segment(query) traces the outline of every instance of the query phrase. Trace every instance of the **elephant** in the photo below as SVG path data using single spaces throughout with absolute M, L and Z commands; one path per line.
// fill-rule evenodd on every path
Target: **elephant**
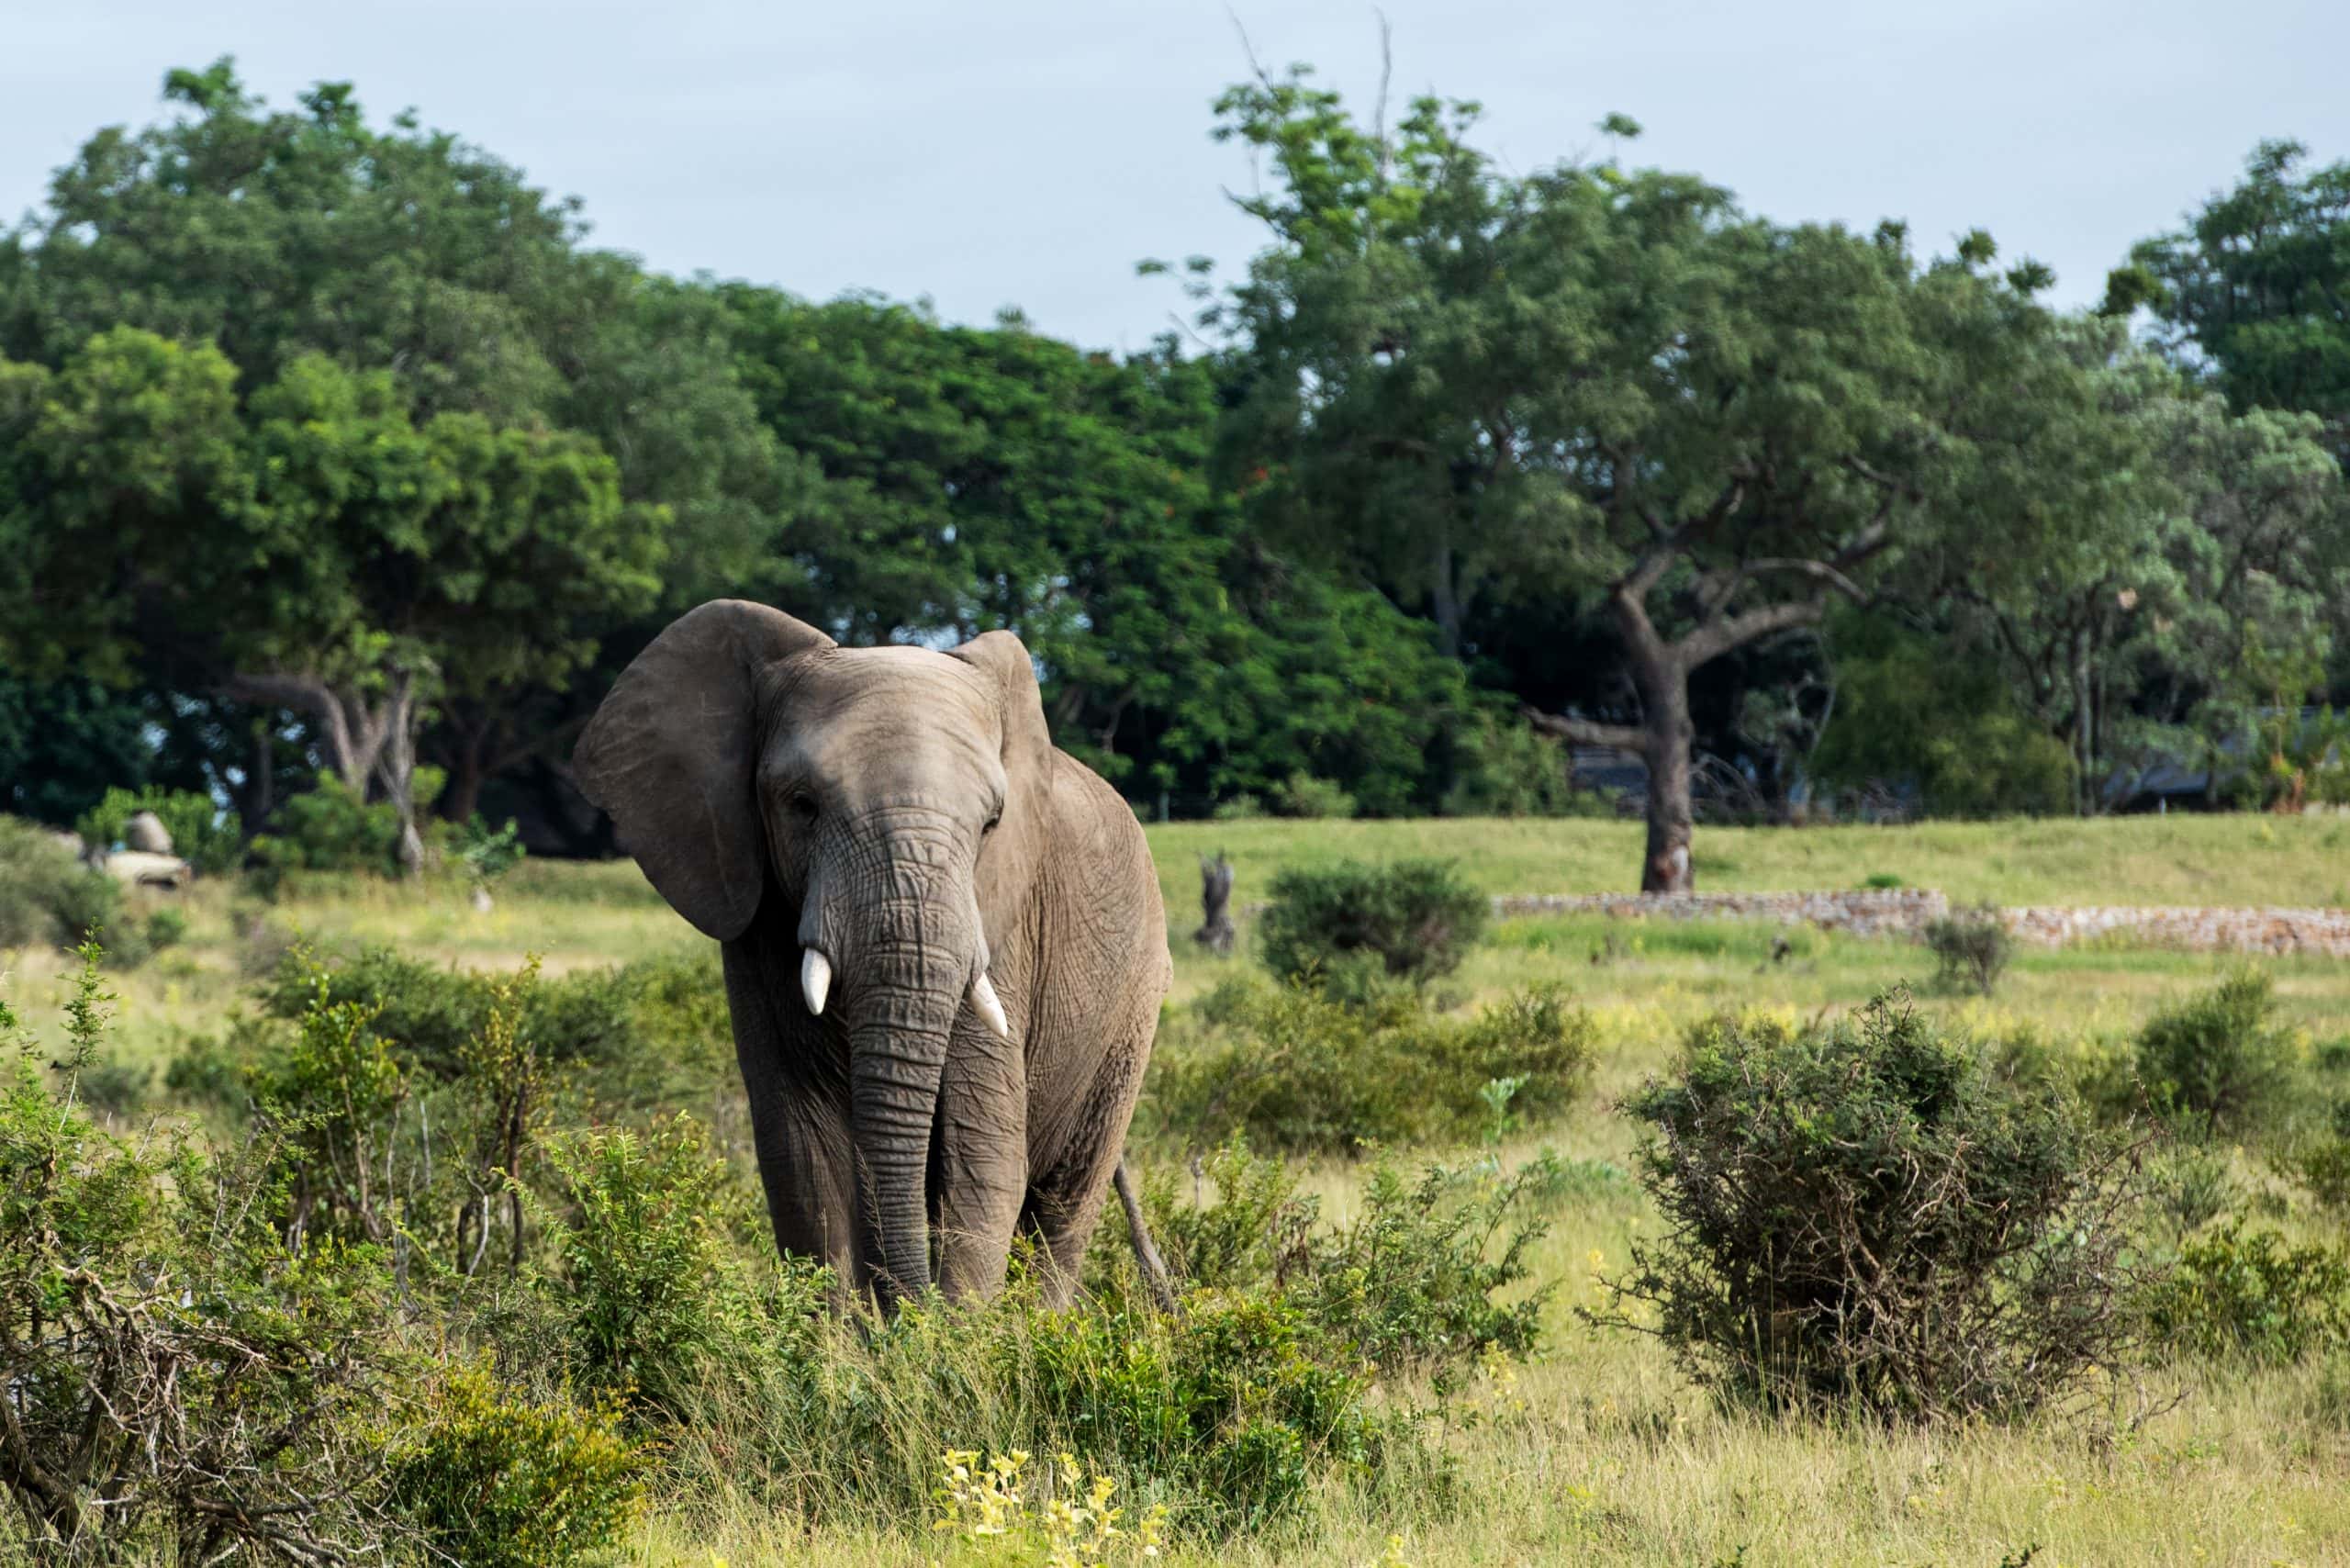
M 621 674 L 575 746 L 574 774 L 655 889 L 693 927 L 720 943 L 729 1013 L 769 1214 L 780 1249 L 829 1261 L 845 1293 L 890 1309 L 934 1284 L 951 1300 L 991 1294 L 1002 1286 L 1015 1235 L 1037 1241 L 1046 1300 L 1066 1304 L 1113 1178 L 1130 1201 L 1120 1159 L 1171 973 L 1158 878 L 1134 811 L 1101 778 L 1050 742 L 1032 657 L 1014 633 L 992 631 L 954 648 L 841 645 L 823 632 L 763 604 L 720 599 L 669 624 Z

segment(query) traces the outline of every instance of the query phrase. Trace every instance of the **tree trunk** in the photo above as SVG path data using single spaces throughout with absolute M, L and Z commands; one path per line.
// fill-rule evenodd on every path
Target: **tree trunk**
M 1672 671 L 1674 677 L 1660 692 L 1666 700 L 1650 702 L 1644 747 L 1648 767 L 1646 851 L 1642 868 L 1641 891 L 1645 894 L 1687 893 L 1694 890 L 1692 847 L 1694 829 L 1691 758 L 1694 730 L 1687 710 L 1685 678 Z
M 1432 617 L 1439 632 L 1439 648 L 1447 657 L 1458 657 L 1460 651 L 1462 608 L 1458 598 L 1453 552 L 1448 540 L 1439 542 L 1433 549 L 1430 565 L 1430 595 Z
M 456 743 L 449 755 L 450 766 L 444 791 L 437 804 L 438 814 L 450 823 L 462 824 L 476 814 L 486 771 L 484 761 L 487 724 L 459 724 L 444 714 L 442 722 L 454 733 Z
M 373 705 L 356 689 L 337 689 L 316 675 L 272 673 L 234 677 L 226 683 L 221 694 L 240 701 L 285 707 L 311 715 L 319 721 L 318 735 L 331 768 L 358 799 L 368 799 L 371 778 L 381 784 L 385 799 L 394 805 L 400 823 L 399 862 L 410 876 L 422 867 L 423 851 L 416 824 L 413 794 L 417 717 L 415 672 L 401 669 L 391 674 L 388 696 Z
M 377 754 L 376 771 L 387 801 L 395 809 L 400 830 L 397 856 L 404 874 L 411 878 L 420 872 L 424 857 L 414 800 L 415 736 L 413 677 L 404 673 L 396 678 L 393 693 L 382 720 L 382 739 Z

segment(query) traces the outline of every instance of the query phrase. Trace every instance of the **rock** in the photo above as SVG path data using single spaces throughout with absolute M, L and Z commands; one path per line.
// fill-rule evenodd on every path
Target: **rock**
M 78 862 L 84 860 L 88 854 L 87 847 L 78 833 L 62 830 L 50 832 L 49 837 L 62 851 Z
M 187 861 L 169 855 L 126 850 L 106 857 L 102 869 L 126 886 L 180 889 L 193 879 L 193 868 Z
M 174 848 L 170 834 L 159 818 L 151 811 L 141 811 L 129 817 L 125 824 L 124 840 L 127 849 L 144 854 L 171 856 Z
M 470 895 L 470 904 L 476 913 L 486 914 L 490 913 L 494 907 L 494 900 L 487 888 L 477 884 L 472 890 Z

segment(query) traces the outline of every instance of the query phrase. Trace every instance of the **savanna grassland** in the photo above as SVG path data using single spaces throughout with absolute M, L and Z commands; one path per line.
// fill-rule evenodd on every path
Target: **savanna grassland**
M 1933 966 L 1918 946 L 1796 930 L 1778 956 L 1766 925 L 1554 918 L 1504 921 L 1436 991 L 1437 1006 L 1462 1012 L 1528 983 L 1568 987 L 1596 1025 L 1589 1088 L 1559 1115 L 1497 1120 L 1480 1140 L 1401 1151 L 1403 1159 L 1496 1158 L 1504 1166 L 1550 1150 L 1587 1178 L 1555 1202 L 1512 1296 L 1550 1286 L 1530 1359 L 1487 1356 L 1438 1402 L 1406 1374 L 1376 1379 L 1372 1403 L 1394 1413 L 1426 1403 L 1423 1432 L 1452 1473 L 1419 1493 L 1360 1488 L 1324 1472 L 1304 1512 L 1257 1530 L 1168 1541 L 1165 1557 L 1182 1563 L 2313 1563 L 2350 1562 L 2350 1365 L 2339 1352 L 2283 1365 L 2159 1358 L 2059 1415 L 1915 1425 L 1758 1410 L 1713 1400 L 1647 1335 L 1585 1322 L 1658 1215 L 1630 1172 L 1637 1130 L 1617 1102 L 1670 1062 L 1687 1026 L 1718 1010 L 1757 1010 L 1797 1023 L 1851 1011 L 1889 986 L 1920 985 L 1918 1004 L 1986 1042 L 2028 1032 L 2061 1055 L 2120 1051 L 2154 1012 L 2214 981 L 2229 960 L 2111 942 L 2067 951 L 2021 950 L 1992 999 L 1964 999 L 1921 988 Z M 525 862 L 479 913 L 454 885 L 320 880 L 266 910 L 207 885 L 190 895 L 188 940 L 109 984 L 120 994 L 109 1059 L 133 1076 L 160 1071 L 194 1035 L 220 1029 L 251 984 L 256 948 L 300 934 L 323 945 L 375 942 L 467 969 L 505 970 L 535 953 L 550 978 L 695 948 L 698 941 L 627 866 Z M 2101 822 L 1707 832 L 1699 841 L 1701 887 L 1757 890 L 1851 887 L 1874 875 L 2000 902 L 2339 904 L 2350 878 L 2350 823 L 2342 818 L 2176 817 Z M 1603 822 L 1428 822 L 1181 823 L 1151 829 L 1174 933 L 1177 980 L 1161 1056 L 1197 1048 L 1187 1011 L 1251 957 L 1215 960 L 1192 949 L 1197 854 L 1227 851 L 1241 870 L 1237 906 L 1252 904 L 1282 866 L 1442 855 L 1487 892 L 1621 889 L 1634 862 L 1638 826 Z M 658 1482 L 619 1555 L 628 1563 L 1026 1562 L 1002 1540 L 800 1519 L 725 1492 L 664 1493 Z M 2340 1220 L 2305 1200 L 2263 1151 L 2223 1138 L 2213 1148 L 2231 1202 L 2294 1242 L 2340 1243 Z M 2350 1034 L 2350 962 L 2256 959 L 2303 1058 Z M 1303 1159 L 1297 1171 L 1330 1222 L 1359 1211 L 1366 1162 L 1328 1155 Z M 17 954 L 7 988 L 35 1026 L 47 1028 L 68 990 L 62 961 Z M 1137 1159 L 1192 1186 L 1178 1143 L 1137 1137 Z M 717 1070 L 688 1107 L 726 1126 L 732 1071 Z

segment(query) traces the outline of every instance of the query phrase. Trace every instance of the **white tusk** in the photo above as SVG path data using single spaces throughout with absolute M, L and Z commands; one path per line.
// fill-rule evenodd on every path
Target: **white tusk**
M 1010 1037 L 1009 1025 L 1002 1004 L 988 975 L 983 972 L 976 977 L 970 988 L 970 999 L 978 1013 L 998 1036 L 1008 1041 Z
M 800 979 L 805 1003 L 811 1015 L 821 1015 L 824 1010 L 832 980 L 832 969 L 828 959 L 822 952 L 811 946 L 803 950 Z

